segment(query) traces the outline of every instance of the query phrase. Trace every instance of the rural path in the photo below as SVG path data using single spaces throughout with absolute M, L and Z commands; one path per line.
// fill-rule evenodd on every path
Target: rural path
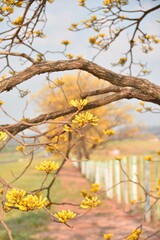
M 86 215 L 80 217 L 73 221 L 69 221 L 73 228 L 70 228 L 65 225 L 52 222 L 48 225 L 46 231 L 38 234 L 34 235 L 34 239 L 57 240 L 103 240 L 104 233 L 114 233 L 113 240 L 119 240 L 124 238 L 141 224 L 141 218 L 142 216 L 138 214 L 134 214 L 119 204 L 117 204 L 112 200 L 102 199 L 102 205 L 94 209 Z M 71 163 L 67 163 L 63 170 L 61 172 L 59 176 L 58 176 L 61 182 L 61 187 L 64 189 L 65 199 L 61 200 L 64 202 L 80 203 L 82 199 L 79 193 L 82 189 L 89 189 L 90 184 L 87 181 L 81 174 Z M 144 224 L 142 237 L 144 237 L 140 239 L 160 240 L 160 231 L 159 234 L 156 226 Z M 65 205 L 61 206 L 57 206 L 57 211 L 64 209 L 70 209 L 77 212 L 80 214 L 85 211 L 78 209 L 74 206 Z

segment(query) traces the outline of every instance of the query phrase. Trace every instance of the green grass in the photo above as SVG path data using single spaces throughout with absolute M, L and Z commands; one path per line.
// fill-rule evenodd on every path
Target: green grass
M 46 213 L 42 212 L 42 210 L 36 213 L 34 212 L 30 212 L 18 214 L 20 216 L 14 217 L 13 216 L 8 220 L 6 222 L 8 226 L 12 231 L 12 235 L 14 239 L 15 240 L 31 240 L 35 239 L 31 236 L 34 234 L 38 232 L 44 231 L 48 222 L 48 217 Z M 8 240 L 8 236 L 5 230 L 0 227 L 0 239 L 7 240 Z
M 160 150 L 160 139 L 159 141 L 155 141 L 151 139 L 145 139 L 147 140 L 141 139 L 124 139 L 126 140 L 117 141 L 113 141 L 109 142 L 104 145 L 101 145 L 91 154 L 90 159 L 95 160 L 105 160 L 114 158 L 114 156 L 112 154 L 113 150 L 117 149 L 120 150 L 120 155 L 130 156 L 131 155 L 144 155 L 151 154 L 159 150 Z
M 43 209 L 35 211 L 31 212 L 22 212 L 17 210 L 13 210 L 5 214 L 4 220 L 7 225 L 12 231 L 12 233 L 14 240 L 30 240 L 35 239 L 31 236 L 38 232 L 45 231 L 46 227 L 50 220 L 46 212 Z M 37 165 L 42 161 L 47 160 L 53 160 L 53 156 L 46 157 L 44 158 L 43 152 L 36 154 L 33 162 L 30 167 L 22 177 L 14 183 L 13 182 L 12 187 L 15 187 L 23 189 L 26 191 L 30 191 L 39 188 L 45 176 L 44 173 L 36 170 L 35 167 Z M 14 162 L 9 162 L 6 164 L 0 164 L 0 176 L 7 182 L 14 180 L 14 176 L 18 176 L 22 171 L 28 163 L 28 160 L 23 158 L 23 155 L 17 152 L 3 151 L 0 155 L 2 160 L 7 162 L 7 161 L 10 156 L 10 160 L 17 160 Z M 51 196 L 53 201 L 57 202 L 62 200 L 60 199 L 64 197 L 63 191 L 60 191 L 61 187 L 61 183 L 60 183 L 59 179 L 56 179 L 52 192 Z M 0 239 L 5 240 L 9 239 L 5 229 L 0 224 Z M 41 195 L 45 196 L 45 191 L 43 191 Z M 50 175 L 46 183 L 51 179 Z

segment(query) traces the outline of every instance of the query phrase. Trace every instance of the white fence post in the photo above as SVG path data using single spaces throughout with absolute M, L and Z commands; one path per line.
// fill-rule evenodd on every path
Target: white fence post
M 115 183 L 113 184 L 118 184 L 115 188 L 116 198 L 118 202 L 121 202 L 121 188 L 120 184 L 117 183 L 120 183 L 120 168 L 119 161 L 117 160 L 113 160 L 114 162 L 114 169 L 115 179 Z
M 148 193 L 150 190 L 150 181 L 149 183 L 150 179 L 150 171 L 149 166 L 150 168 L 150 163 L 149 161 L 145 161 L 145 166 L 144 164 L 145 169 L 144 167 L 145 175 L 144 174 L 145 178 L 145 188 Z M 145 213 L 145 220 L 146 222 L 150 222 L 151 220 L 151 211 L 149 210 L 150 208 L 150 198 L 147 194 L 146 200 Z

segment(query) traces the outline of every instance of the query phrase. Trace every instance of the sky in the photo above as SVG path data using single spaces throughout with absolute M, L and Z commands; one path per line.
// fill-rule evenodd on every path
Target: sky
M 73 33 L 73 32 L 67 30 L 71 23 L 76 22 L 89 17 L 87 10 L 77 5 L 77 1 L 71 0 L 68 6 L 68 0 L 59 0 L 52 4 L 48 4 L 47 13 L 48 21 L 44 32 L 48 36 L 43 39 L 39 39 L 35 44 L 39 49 L 43 49 L 44 52 L 48 50 L 53 51 L 61 51 L 63 48 L 61 41 L 67 39 L 71 41 L 71 44 L 68 48 L 68 52 L 77 55 L 83 55 L 86 59 L 91 60 L 95 53 L 95 51 L 89 45 L 88 38 L 95 34 L 90 30 Z M 25 116 L 30 118 L 40 115 L 36 111 L 36 106 L 31 97 L 35 92 L 43 87 L 46 83 L 44 75 L 39 75 L 41 76 L 35 77 L 28 81 L 17 86 L 23 90 L 29 89 L 30 94 L 24 98 L 20 98 L 19 93 L 16 88 L 8 92 L 1 93 L 0 100 L 5 102 L 3 107 L 8 114 L 17 120 L 21 120 L 26 104 L 28 104 L 25 112 Z M 117 41 L 108 51 L 103 53 L 96 58 L 95 62 L 113 71 L 119 72 L 119 69 L 111 67 L 111 63 L 116 61 L 120 58 L 120 54 L 125 52 L 128 39 L 124 34 L 118 43 Z M 153 51 L 148 55 L 143 54 L 141 51 L 137 50 L 135 57 L 138 60 L 140 56 L 141 59 L 148 62 L 148 68 L 152 70 L 151 74 L 145 78 L 159 85 L 159 55 L 160 47 L 157 47 L 157 49 Z M 147 113 L 141 114 L 135 111 L 134 113 L 137 123 L 139 123 L 151 126 L 160 126 L 160 114 Z M 160 34 L 159 29 L 159 25 L 154 23 L 157 18 L 158 20 L 158 11 L 149 17 L 150 28 L 153 34 L 155 33 Z M 11 118 L 7 116 L 2 112 L 0 114 L 0 124 L 12 123 Z M 47 59 L 52 60 L 62 59 L 62 56 L 58 54 L 49 54 Z M 22 69 L 21 62 L 17 60 L 14 64 L 18 69 Z M 54 73 L 52 78 L 56 78 L 65 74 L 63 73 Z M 144 20 L 143 26 L 148 32 L 148 22 Z M 129 102 L 136 104 L 139 109 L 139 101 L 135 100 Z M 157 108 L 157 106 L 146 102 L 146 106 L 152 106 Z M 150 7 L 151 0 L 147 2 L 145 7 Z M 103 2 L 98 0 L 93 3 L 96 4 Z M 92 0 L 88 0 L 89 4 L 91 3 L 94 8 Z

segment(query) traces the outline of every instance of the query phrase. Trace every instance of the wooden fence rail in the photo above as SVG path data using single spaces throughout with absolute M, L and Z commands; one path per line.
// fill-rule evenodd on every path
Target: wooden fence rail
M 145 161 L 143 156 L 128 156 L 130 157 L 125 157 L 120 161 L 113 159 L 105 161 L 101 161 L 85 160 L 81 161 L 80 167 L 82 175 L 86 177 L 90 182 L 98 183 L 105 192 L 107 198 L 117 200 L 117 202 L 122 203 L 127 205 L 135 203 L 133 208 L 142 208 L 144 212 L 144 216 L 145 220 L 149 222 L 153 220 L 156 221 L 160 221 L 160 201 L 159 199 L 155 205 L 154 203 L 156 199 L 144 194 L 146 193 L 150 193 L 157 197 L 158 197 L 158 192 L 156 192 L 155 187 L 159 186 L 160 189 L 160 182 L 158 186 L 158 181 L 160 178 L 160 162 L 155 156 L 154 161 Z M 74 163 L 75 167 L 78 167 L 78 164 L 75 160 Z M 143 190 L 141 186 L 143 186 L 145 190 Z M 159 198 L 160 196 L 160 190 L 159 192 Z

